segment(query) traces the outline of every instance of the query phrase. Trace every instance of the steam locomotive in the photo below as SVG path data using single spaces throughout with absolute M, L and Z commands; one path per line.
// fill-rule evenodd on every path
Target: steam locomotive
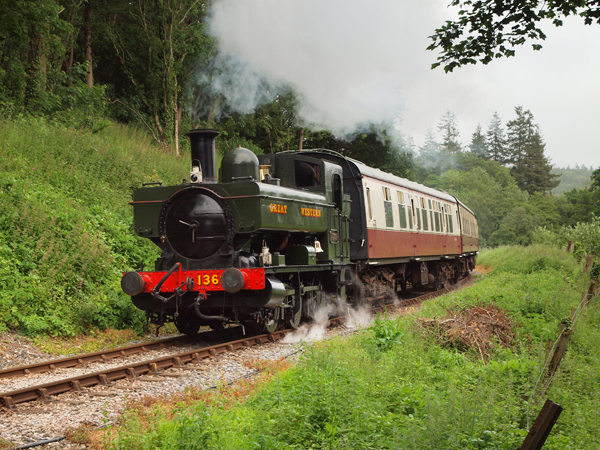
M 211 130 L 192 130 L 187 135 L 191 141 L 192 167 L 189 180 L 174 186 L 149 184 L 133 192 L 134 229 L 137 235 L 152 240 L 162 251 L 153 271 L 126 272 L 120 284 L 136 307 L 146 312 L 151 322 L 160 325 L 173 321 L 181 333 L 195 334 L 202 325 L 218 330 L 235 323 L 273 333 L 282 324 L 296 329 L 303 320 L 309 320 L 322 305 L 353 305 L 383 301 L 393 292 L 412 286 L 431 286 L 437 289 L 455 282 L 474 268 L 478 245 L 478 233 L 476 215 L 453 196 L 367 166 L 333 151 L 322 149 L 284 152 L 258 156 L 244 148 L 231 149 L 222 159 L 218 183 L 215 164 L 215 142 L 218 132 Z

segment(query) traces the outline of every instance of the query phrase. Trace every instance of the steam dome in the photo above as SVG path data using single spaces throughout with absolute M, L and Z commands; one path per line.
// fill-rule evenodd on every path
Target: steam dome
M 225 183 L 232 182 L 238 180 L 250 180 L 259 181 L 259 161 L 256 155 L 251 150 L 240 147 L 231 150 L 224 155 L 221 164 L 221 177 L 220 182 Z

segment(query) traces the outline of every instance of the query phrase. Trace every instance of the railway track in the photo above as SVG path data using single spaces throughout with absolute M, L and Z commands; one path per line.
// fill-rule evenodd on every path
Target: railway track
M 42 384 L 0 394 L 0 407 L 13 411 L 17 404 L 33 401 L 51 402 L 54 396 L 68 392 L 82 392 L 84 389 L 99 385 L 110 386 L 116 381 L 123 379 L 135 380 L 147 375 L 161 375 L 168 368 L 181 368 L 187 365 L 193 366 L 205 359 L 223 353 L 279 340 L 292 330 L 285 329 L 269 334 L 247 337 L 168 356 L 161 357 Z M 0 378 L 15 377 L 50 371 L 59 368 L 70 368 L 88 363 L 133 355 L 142 352 L 180 345 L 185 342 L 193 342 L 194 337 L 181 336 L 173 338 L 119 348 L 104 352 L 99 352 L 4 370 L 0 372 Z M 439 296 L 463 286 L 471 280 L 470 275 L 456 284 L 434 292 L 430 292 L 408 299 L 402 299 L 398 305 L 387 305 L 374 309 L 374 311 L 401 309 L 415 306 L 428 299 Z M 331 325 L 339 325 L 344 321 L 345 316 L 330 318 Z M 207 335 L 212 333 L 201 333 Z
M 68 357 L 27 365 L 0 370 L 0 379 L 13 378 L 33 374 L 43 373 L 63 368 L 71 368 L 84 365 L 95 362 L 105 362 L 113 359 L 127 357 L 155 350 L 161 350 L 197 340 L 196 336 L 192 337 L 188 336 L 177 336 L 175 337 L 141 343 L 115 349 Z M 210 337 L 214 332 L 210 332 L 202 333 L 202 337 Z

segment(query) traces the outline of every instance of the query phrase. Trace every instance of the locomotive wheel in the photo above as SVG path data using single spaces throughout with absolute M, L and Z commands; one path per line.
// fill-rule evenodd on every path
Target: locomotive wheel
M 285 319 L 285 324 L 294 329 L 298 328 L 300 324 L 302 315 L 302 299 L 300 298 L 299 302 L 296 303 L 294 307 L 286 310 Z
M 193 335 L 197 334 L 200 327 L 200 323 L 195 317 L 187 315 L 180 314 L 179 316 L 174 318 L 174 322 L 176 327 L 180 333 L 188 335 Z
M 275 319 L 269 319 L 262 323 L 260 327 L 262 332 L 271 334 L 277 330 L 279 322 Z

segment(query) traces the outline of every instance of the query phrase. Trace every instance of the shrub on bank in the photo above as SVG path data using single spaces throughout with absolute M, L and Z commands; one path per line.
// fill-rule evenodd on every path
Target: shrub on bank
M 158 402 L 151 408 L 129 410 L 118 430 L 113 430 L 105 442 L 110 448 L 135 448 L 296 449 L 518 449 L 547 396 L 563 406 L 564 410 L 544 448 L 553 449 L 596 449 L 600 444 L 596 417 L 600 383 L 600 360 L 595 349 L 600 345 L 600 307 L 595 300 L 577 325 L 570 347 L 547 394 L 540 397 L 537 382 L 545 357 L 546 340 L 556 338 L 558 325 L 578 305 L 587 286 L 581 269 L 566 252 L 540 246 L 525 248 L 512 246 L 484 252 L 479 260 L 494 269 L 472 287 L 425 303 L 420 310 L 388 322 L 380 320 L 353 336 L 342 337 L 308 346 L 298 366 L 283 373 L 244 402 L 216 394 L 202 403 L 181 403 L 176 411 L 169 412 Z M 510 346 L 492 345 L 489 358 L 485 362 L 474 349 L 460 351 L 440 345 L 435 335 L 420 325 L 420 318 L 442 318 L 450 312 L 482 304 L 492 304 L 508 313 L 515 335 Z
M 145 323 L 144 317 L 121 291 L 119 284 L 121 272 L 139 267 L 140 260 L 151 266 L 158 253 L 148 240 L 137 238 L 132 231 L 131 191 L 146 181 L 178 182 L 189 166 L 186 158 L 176 158 L 151 145 L 143 134 L 125 126 L 113 125 L 95 134 L 70 128 L 41 119 L 28 118 L 0 122 L 0 139 L 3 157 L 0 161 L 0 330 L 15 329 L 30 335 L 72 335 L 90 328 L 129 327 L 141 331 Z

